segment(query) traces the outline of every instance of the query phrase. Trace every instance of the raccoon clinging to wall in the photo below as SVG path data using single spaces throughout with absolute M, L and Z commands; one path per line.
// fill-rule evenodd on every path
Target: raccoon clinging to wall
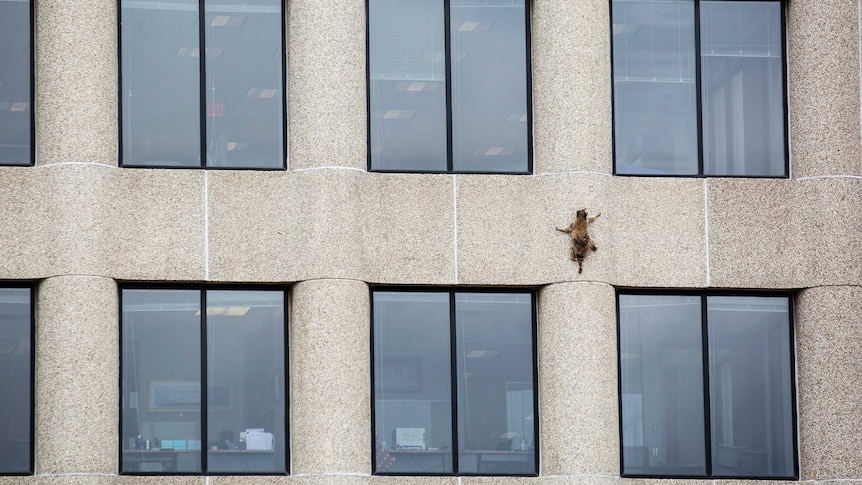
M 602 214 L 599 213 L 592 217 L 588 217 L 586 209 L 582 209 L 577 211 L 576 217 L 568 227 L 564 228 L 556 228 L 556 230 L 570 234 L 571 238 L 570 257 L 572 261 L 577 261 L 579 265 L 579 275 L 583 270 L 583 262 L 589 251 L 597 251 L 597 246 L 588 233 L 588 225 L 596 220 Z

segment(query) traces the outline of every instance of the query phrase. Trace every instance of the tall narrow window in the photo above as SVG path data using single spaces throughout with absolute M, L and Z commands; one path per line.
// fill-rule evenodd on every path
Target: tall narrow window
M 624 476 L 787 478 L 797 477 L 790 301 L 787 296 L 632 294 L 619 294 L 620 388 L 622 443 L 622 472 Z
M 281 0 L 249 0 L 240 5 L 224 0 L 120 0 L 122 21 L 122 162 L 123 166 L 281 169 L 285 166 L 284 128 L 285 124 L 283 15 Z
M 612 0 L 615 173 L 627 175 L 659 175 L 779 177 L 787 176 L 783 3 L 778 0 L 753 1 L 749 0 Z
M 480 2 L 461 0 L 369 0 L 369 149 L 370 169 L 375 171 L 428 172 L 530 173 L 531 168 L 529 91 L 530 87 L 528 7 L 526 0 L 495 0 Z
M 122 290 L 122 390 L 121 469 L 122 473 L 179 474 L 282 474 L 286 473 L 285 291 L 243 290 L 143 289 Z
M 535 475 L 538 425 L 536 411 L 533 297 L 531 293 L 374 290 L 373 297 L 375 474 Z
M 34 354 L 31 340 L 33 325 L 32 296 L 30 288 L 6 288 L 0 288 L 0 390 L 0 431 L 0 475 L 20 475 L 31 474 L 33 470 L 33 368 Z
M 31 2 L 26 0 L 0 0 L 0 165 L 31 165 L 33 160 L 32 139 L 33 134 L 32 107 L 32 57 Z

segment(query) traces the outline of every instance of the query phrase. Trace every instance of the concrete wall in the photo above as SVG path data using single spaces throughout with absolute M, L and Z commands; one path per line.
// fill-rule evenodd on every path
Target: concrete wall
M 862 388 L 859 349 L 862 307 L 862 121 L 860 117 L 860 21 L 858 0 L 791 0 L 787 8 L 791 177 L 782 180 L 630 178 L 612 176 L 609 7 L 607 0 L 533 0 L 534 176 L 367 174 L 364 0 L 289 0 L 287 10 L 289 143 L 290 171 L 280 172 L 118 169 L 116 1 L 36 0 L 36 167 L 0 167 L 0 280 L 37 280 L 36 476 L 0 478 L 0 484 L 34 484 L 408 484 L 741 484 L 753 481 L 619 480 L 614 287 L 783 289 L 796 292 L 800 467 L 803 480 L 851 479 L 862 484 Z M 117 476 L 118 281 L 269 283 L 290 285 L 292 477 L 121 477 Z M 538 288 L 541 478 L 400 478 L 371 476 L 368 284 L 527 286 Z M 588 257 L 583 275 L 568 259 L 567 239 L 553 228 L 567 224 L 580 206 L 603 214 L 591 231 L 601 249 Z

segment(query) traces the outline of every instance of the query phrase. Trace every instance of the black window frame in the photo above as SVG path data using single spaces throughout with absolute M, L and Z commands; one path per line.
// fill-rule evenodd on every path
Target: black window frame
M 35 103 L 35 18 L 35 0 L 28 0 L 29 8 L 29 36 L 27 40 L 29 43 L 29 104 L 28 108 L 29 114 L 29 130 L 30 136 L 29 145 L 29 159 L 27 163 L 0 163 L 0 166 L 7 167 L 31 167 L 35 166 L 36 154 L 36 142 Z
M 619 422 L 620 478 L 708 480 L 798 480 L 800 475 L 799 470 L 799 455 L 798 436 L 799 428 L 797 398 L 796 347 L 796 336 L 794 314 L 794 293 L 785 291 L 740 290 L 664 290 L 617 288 L 615 298 L 616 309 L 617 357 L 618 386 L 617 391 L 617 398 Z M 702 476 L 698 475 L 650 475 L 625 473 L 625 464 L 623 438 L 623 408 L 621 326 L 620 295 L 687 296 L 700 296 L 703 387 L 705 459 L 706 474 Z M 712 455 L 709 362 L 709 332 L 707 298 L 716 296 L 729 297 L 783 297 L 787 298 L 789 336 L 790 376 L 793 465 L 793 476 L 775 477 L 732 475 L 717 475 L 712 473 Z
M 4 472 L 0 471 L 0 481 L 2 481 L 2 477 L 25 476 L 31 476 L 35 474 L 35 424 L 36 416 L 35 412 L 36 396 L 36 382 L 35 380 L 36 368 L 36 283 L 16 281 L 0 281 L 0 288 L 5 289 L 25 289 L 29 290 L 29 303 L 30 309 L 29 322 L 30 330 L 29 383 L 30 387 L 29 400 L 29 417 L 30 421 L 29 432 L 29 448 L 28 452 L 29 456 L 28 470 L 19 472 Z
M 697 132 L 698 173 L 681 175 L 671 174 L 640 174 L 618 173 L 617 169 L 615 93 L 613 39 L 613 6 L 614 0 L 609 0 L 609 21 L 611 105 L 612 175 L 627 177 L 661 177 L 684 178 L 732 178 L 755 179 L 790 179 L 789 112 L 789 99 L 787 55 L 787 0 L 765 0 L 780 4 L 781 14 L 780 16 L 782 81 L 783 88 L 782 99 L 783 112 L 781 116 L 783 120 L 784 174 L 775 176 L 769 175 L 747 175 L 725 174 L 716 175 L 704 173 L 704 148 L 702 82 L 700 24 L 700 5 L 702 1 L 711 2 L 718 1 L 732 3 L 758 2 L 763 0 L 692 0 L 694 3 L 695 77 Z
M 172 170 L 183 169 L 262 171 L 287 171 L 289 166 L 288 136 L 287 87 L 287 49 L 286 2 L 280 2 L 281 8 L 280 22 L 281 26 L 281 86 L 282 94 L 281 98 L 282 118 L 282 154 L 281 167 L 211 167 L 206 165 L 207 144 L 207 123 L 206 54 L 198 56 L 199 62 L 199 80 L 200 166 L 181 166 L 133 164 L 123 162 L 123 87 L 122 4 L 123 0 L 117 0 L 117 43 L 118 77 L 117 93 L 118 97 L 118 166 L 123 168 L 166 169 Z M 198 28 L 199 52 L 206 53 L 206 0 L 198 0 Z
M 220 284 L 216 285 L 119 283 L 118 287 L 119 309 L 119 328 L 118 351 L 119 367 L 118 390 L 120 398 L 118 405 L 118 471 L 119 475 L 132 476 L 289 476 L 291 472 L 290 423 L 290 387 L 289 323 L 290 292 L 285 286 Z M 284 406 L 285 472 L 207 472 L 208 448 L 201 447 L 201 472 L 157 472 L 123 471 L 123 441 L 122 432 L 123 422 L 122 403 L 123 381 L 123 355 L 122 351 L 123 333 L 123 290 L 194 290 L 200 292 L 201 313 L 200 317 L 201 371 L 201 404 L 200 419 L 202 444 L 208 442 L 208 411 L 207 336 L 206 292 L 211 291 L 281 291 L 284 296 L 284 339 L 282 343 L 284 350 L 284 360 L 283 365 L 285 389 Z
M 447 170 L 416 170 L 372 169 L 372 148 L 371 120 L 372 112 L 371 100 L 370 29 L 369 0 L 365 0 L 366 42 L 365 56 L 366 66 L 366 121 L 367 171 L 379 173 L 443 174 L 475 174 L 498 175 L 532 175 L 534 170 L 533 159 L 533 118 L 532 73 L 532 33 L 531 24 L 533 0 L 525 0 L 524 8 L 526 63 L 526 94 L 527 170 L 517 172 L 495 171 L 454 171 L 453 140 L 453 119 L 451 31 L 450 0 L 438 0 L 443 2 L 444 14 L 444 46 L 445 54 L 446 116 Z
M 539 405 L 538 350 L 537 298 L 535 290 L 519 288 L 427 287 L 408 286 L 371 286 L 369 290 L 370 308 L 370 316 L 369 325 L 371 370 L 370 375 L 371 403 L 371 439 L 370 443 L 372 476 L 394 476 L 497 477 L 540 477 L 539 469 L 540 429 L 539 422 L 541 418 Z M 450 360 L 452 435 L 452 473 L 438 472 L 381 472 L 377 470 L 377 445 L 375 437 L 376 423 L 376 402 L 375 387 L 374 292 L 424 293 L 440 293 L 449 295 Z M 458 382 L 456 320 L 456 297 L 457 293 L 517 294 L 529 295 L 531 301 L 532 351 L 533 405 L 534 461 L 537 473 L 527 474 L 504 473 L 500 474 L 476 473 L 464 473 L 458 471 L 459 436 L 458 429 Z

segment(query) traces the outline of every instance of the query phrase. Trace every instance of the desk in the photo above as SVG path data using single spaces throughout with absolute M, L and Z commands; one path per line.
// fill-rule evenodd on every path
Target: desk
M 496 473 L 529 474 L 536 473 L 535 458 L 535 451 L 476 450 L 459 452 L 459 473 Z M 386 450 L 394 459 L 393 464 L 384 472 L 445 473 L 452 473 L 452 455 L 450 450 Z
M 201 450 L 157 450 L 124 450 L 122 454 L 122 467 L 124 471 L 135 472 L 200 472 Z M 208 455 L 208 472 L 267 473 L 284 471 L 283 465 L 276 471 L 276 455 L 274 450 L 209 450 Z

